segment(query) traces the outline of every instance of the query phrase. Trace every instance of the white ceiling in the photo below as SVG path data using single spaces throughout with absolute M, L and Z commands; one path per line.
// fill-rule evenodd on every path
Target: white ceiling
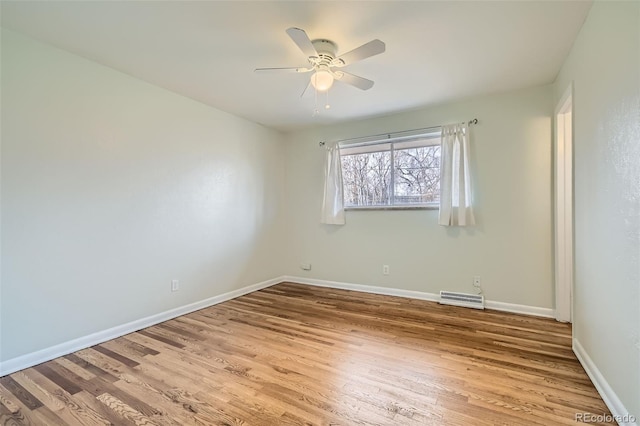
M 284 131 L 311 125 L 381 115 L 477 95 L 552 83 L 591 7 L 591 2 L 581 1 L 424 2 L 376 1 L 340 2 L 285 2 L 201 1 L 15 2 L 1 1 L 2 26 L 22 33 L 214 107 Z M 345 68 L 349 72 L 374 80 L 375 86 L 366 92 L 337 82 L 329 93 L 331 108 L 312 118 L 315 107 L 313 92 L 301 99 L 309 74 L 259 74 L 252 71 L 257 67 L 306 66 L 306 58 L 284 31 L 293 26 L 304 28 L 311 38 L 326 38 L 338 43 L 339 55 L 377 37 L 386 43 L 386 52 Z

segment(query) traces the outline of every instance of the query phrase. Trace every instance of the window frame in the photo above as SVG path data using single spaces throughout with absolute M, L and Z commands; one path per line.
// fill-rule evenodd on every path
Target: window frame
M 432 131 L 406 136 L 390 137 L 380 140 L 380 139 L 357 143 L 349 143 L 339 144 L 341 160 L 343 156 L 343 150 L 355 151 L 359 148 L 363 148 L 378 145 L 389 145 L 391 169 L 389 188 L 391 193 L 389 198 L 392 202 L 395 197 L 395 158 L 394 154 L 395 148 L 395 144 L 424 140 L 432 140 L 432 143 L 420 144 L 420 147 L 426 147 L 441 146 L 441 133 L 439 128 Z M 434 210 L 439 209 L 439 201 L 436 202 L 405 204 L 366 205 L 360 206 L 350 206 L 345 203 L 343 208 L 346 210 L 362 211 L 373 210 Z M 359 152 L 355 152 L 347 155 L 355 155 Z M 344 181 L 343 183 L 343 192 L 344 190 Z M 410 148 L 401 148 L 404 149 L 412 149 Z

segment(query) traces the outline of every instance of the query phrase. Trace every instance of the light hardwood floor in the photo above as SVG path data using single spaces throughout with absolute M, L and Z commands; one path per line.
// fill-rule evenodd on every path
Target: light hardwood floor
M 4 377 L 0 381 L 0 416 L 3 424 L 117 424 L 291 425 L 314 424 L 337 425 L 538 425 L 575 424 L 575 413 L 610 414 L 570 348 L 570 326 L 552 320 L 498 312 L 442 306 L 431 302 L 284 283 L 157 325 Z

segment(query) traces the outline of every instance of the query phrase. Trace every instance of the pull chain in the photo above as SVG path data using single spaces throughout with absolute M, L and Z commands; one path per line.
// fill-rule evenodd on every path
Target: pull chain
M 314 90 L 315 106 L 314 113 L 313 111 L 312 117 L 316 117 L 319 115 L 318 104 L 318 91 L 316 87 L 314 85 Z

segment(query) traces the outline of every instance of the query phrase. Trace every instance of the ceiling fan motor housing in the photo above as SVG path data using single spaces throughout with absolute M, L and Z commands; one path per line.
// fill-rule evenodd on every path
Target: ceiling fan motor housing
M 317 65 L 324 65 L 328 66 L 334 59 L 336 57 L 337 47 L 336 43 L 329 40 L 323 39 L 317 39 L 312 41 L 312 44 L 318 54 Z

